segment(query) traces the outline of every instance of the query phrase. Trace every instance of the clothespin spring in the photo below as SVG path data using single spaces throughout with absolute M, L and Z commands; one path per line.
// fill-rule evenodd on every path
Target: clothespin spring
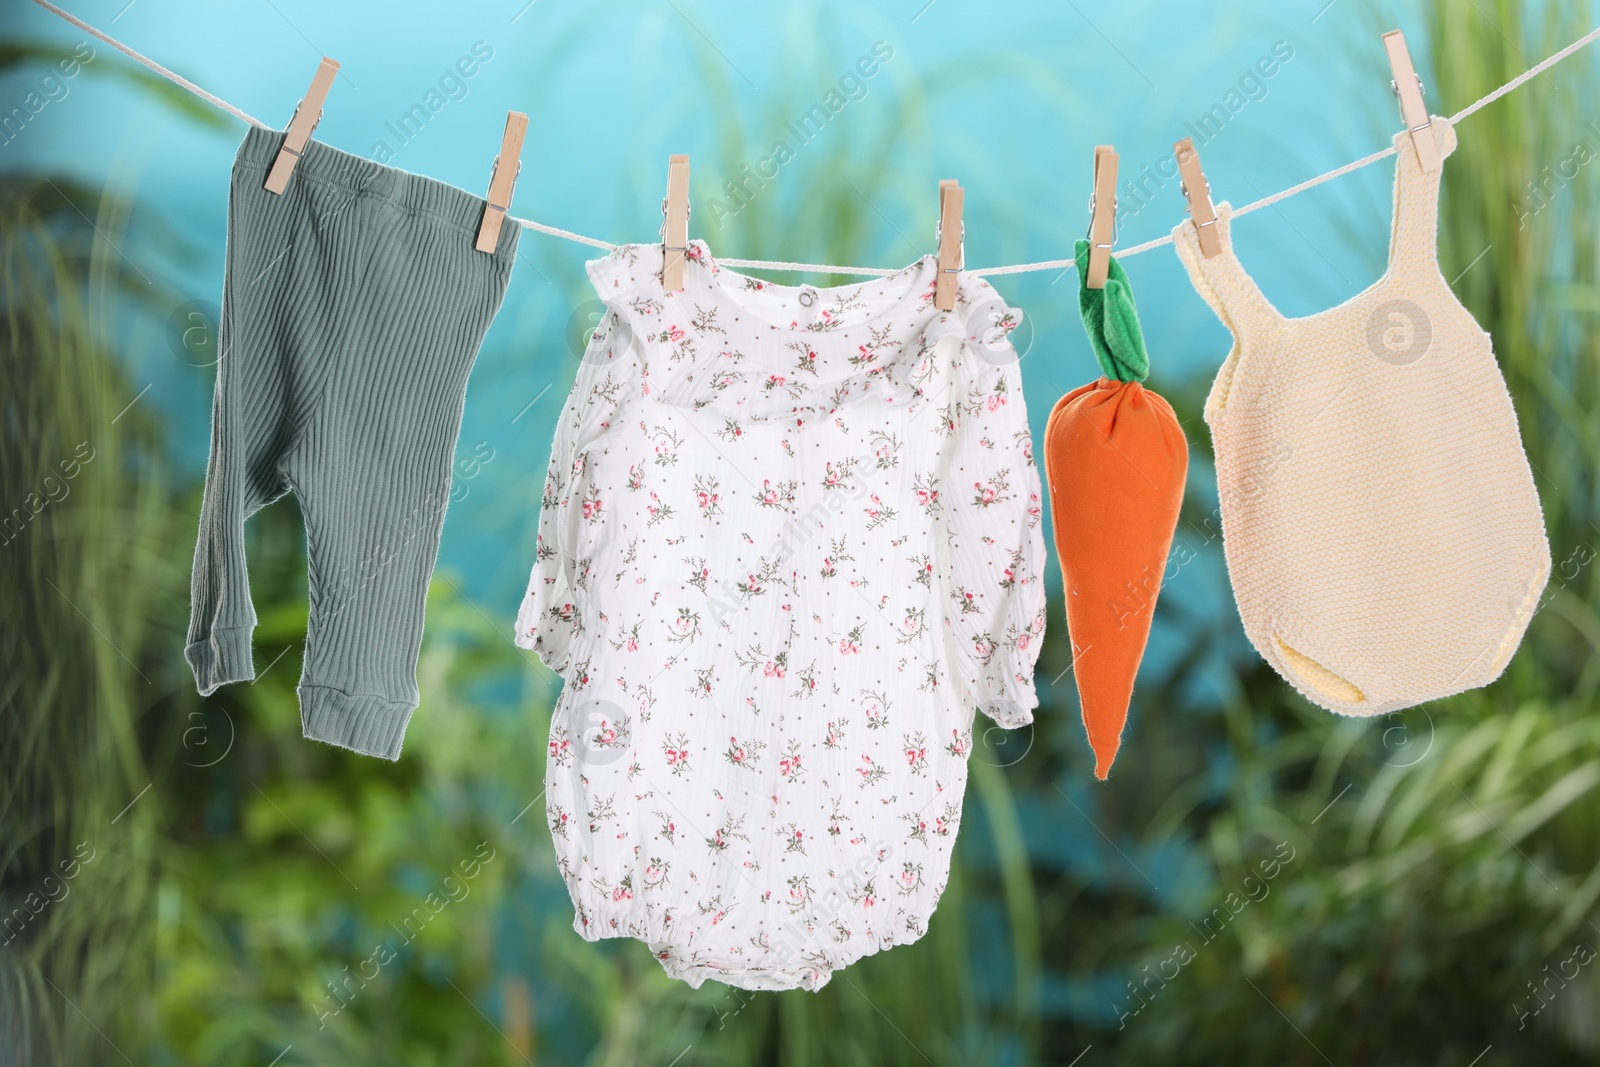
M 1390 83 L 1392 92 L 1396 99 L 1403 123 L 1405 120 L 1404 108 L 1401 102 L 1399 86 L 1395 80 L 1391 79 Z M 1431 127 L 1431 116 L 1425 121 L 1414 127 L 1408 127 L 1409 132 L 1415 134 Z M 1425 100 L 1426 97 L 1425 84 L 1419 73 L 1415 75 L 1419 93 Z M 1427 114 L 1426 109 L 1423 114 Z
M 663 242 L 663 247 L 666 252 L 674 251 L 687 253 L 687 246 L 671 246 L 665 244 L 668 219 L 668 199 L 665 195 L 661 201 L 662 222 L 658 232 Z M 685 223 L 692 217 L 692 203 L 686 201 L 684 205 Z
M 961 223 L 957 263 L 955 267 L 943 268 L 943 273 L 958 274 L 965 269 L 965 250 L 964 246 L 965 234 L 965 223 L 963 218 Z M 935 247 L 938 247 L 942 239 L 942 218 L 936 220 L 935 231 Z
M 1093 221 L 1096 210 L 1096 196 L 1092 191 L 1088 201 L 1088 211 L 1090 219 L 1090 224 L 1085 235 L 1091 242 L 1091 247 L 1105 249 L 1109 252 L 1116 245 L 1119 227 L 1117 208 L 1118 199 L 1114 197 L 1112 202 L 1111 233 L 1110 243 L 1099 244 L 1093 243 Z

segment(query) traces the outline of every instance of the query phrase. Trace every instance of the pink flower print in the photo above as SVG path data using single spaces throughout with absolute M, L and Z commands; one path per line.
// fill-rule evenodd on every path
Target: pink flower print
M 982 505 L 987 505 L 994 502 L 998 495 L 998 490 L 991 486 L 985 486 L 983 483 L 975 481 L 974 486 L 976 493 L 978 503 Z
M 595 744 L 608 745 L 614 743 L 617 738 L 617 731 L 606 720 L 602 719 L 600 728 L 595 738 Z
M 993 412 L 1006 404 L 1006 397 L 1001 393 L 995 393 L 986 398 L 986 406 L 988 411 Z
M 785 673 L 782 666 L 772 661 L 767 661 L 764 668 L 764 675 L 769 677 L 783 678 Z
M 674 325 L 669 328 L 669 340 L 675 343 L 680 341 L 685 337 L 685 333 L 678 325 Z
M 598 517 L 602 511 L 603 503 L 599 496 L 584 499 L 582 503 L 582 517 L 586 520 L 592 521 Z
M 861 758 L 863 766 L 857 768 L 857 772 L 861 777 L 860 787 L 864 788 L 868 786 L 875 785 L 889 775 L 887 769 L 875 762 L 869 754 L 863 754 Z
M 923 488 L 916 489 L 916 496 L 919 504 L 925 507 L 929 506 L 938 500 L 938 490 Z
M 834 576 L 836 573 L 836 566 L 831 558 L 825 557 L 822 562 L 822 567 L 821 572 L 823 577 Z
M 926 736 L 920 731 L 903 736 L 903 752 L 909 769 L 916 774 L 921 774 L 927 769 L 927 747 Z
M 801 757 L 798 753 L 791 756 L 785 756 L 779 760 L 780 776 L 788 777 L 794 772 L 800 769 L 801 761 Z M 797 839 L 799 835 L 797 831 L 796 835 Z
M 940 836 L 946 836 L 949 831 L 948 825 L 943 817 L 936 816 L 934 826 L 934 832 Z
M 630 490 L 636 490 L 642 487 L 643 483 L 642 478 L 642 471 L 635 465 L 630 465 L 627 486 Z
M 753 770 L 760 764 L 760 755 L 766 744 L 756 740 L 739 741 L 736 737 L 730 736 L 728 746 L 724 752 L 724 758 L 733 766 L 747 770 Z
M 613 889 L 612 896 L 614 903 L 633 898 L 631 892 L 624 886 L 619 885 Z
M 549 744 L 549 755 L 551 759 L 559 760 L 570 748 L 570 741 L 564 738 L 558 741 L 552 740 Z
M 692 770 L 689 765 L 691 753 L 688 746 L 688 735 L 680 732 L 665 739 L 663 746 L 663 752 L 666 763 L 674 775 L 681 776 Z M 670 839 L 676 828 L 669 822 L 663 833 Z
M 861 650 L 860 645 L 864 630 L 864 625 L 857 625 L 848 632 L 846 636 L 842 637 L 837 645 L 840 655 L 848 655 L 859 654 Z
M 869 518 L 877 519 L 882 509 L 882 503 L 877 494 L 870 494 L 870 505 L 864 509 Z
M 770 480 L 763 479 L 763 494 L 761 500 L 764 505 L 775 506 L 779 500 L 779 495 L 777 491 L 771 487 Z

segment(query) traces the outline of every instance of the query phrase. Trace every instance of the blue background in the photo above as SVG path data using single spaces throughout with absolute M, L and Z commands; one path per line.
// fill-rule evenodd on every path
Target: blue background
M 1398 120 L 1378 33 L 1391 26 L 1357 3 L 1089 4 L 805 4 L 766 9 L 714 4 L 395 4 L 373 9 L 282 0 L 247 6 L 89 0 L 71 11 L 270 125 L 284 127 L 323 54 L 342 63 L 315 137 L 344 150 L 381 159 L 483 194 L 508 108 L 531 117 L 512 213 L 613 242 L 656 240 L 668 154 L 686 151 L 693 161 L 692 228 L 719 256 L 831 261 L 826 211 L 809 208 L 823 182 L 850 188 L 864 201 L 865 241 L 857 265 L 897 267 L 932 249 L 937 179 L 956 176 L 965 186 L 969 267 L 1069 257 L 1086 224 L 1094 145 L 1114 144 L 1125 180 L 1169 163 L 1171 146 L 1216 105 L 1238 109 L 1200 151 L 1216 199 L 1240 205 L 1385 146 Z M 504 305 L 487 338 L 470 383 L 458 456 L 494 456 L 457 494 L 444 534 L 440 564 L 486 612 L 509 625 L 526 578 L 550 431 L 578 365 L 571 318 L 591 296 L 581 264 L 599 251 L 527 230 Z M 187 300 L 215 303 L 221 290 L 229 167 L 243 129 L 201 131 L 105 71 L 128 60 L 94 40 L 96 57 L 0 157 L 60 168 L 133 196 L 188 239 L 178 267 Z M 1240 221 L 1236 238 L 1240 256 L 1287 315 L 1307 314 L 1356 294 L 1383 270 L 1389 224 L 1390 160 Z M 1076 312 L 1076 275 L 1051 271 L 996 279 L 998 290 L 1025 313 L 1023 377 L 1036 436 L 1056 396 L 1098 375 Z M 1192 290 L 1170 246 L 1128 259 L 1158 381 L 1208 379 L 1228 348 L 1228 335 Z M 127 321 L 134 379 L 174 431 L 176 450 L 198 473 L 206 456 L 212 371 L 173 356 L 163 323 L 144 313 Z M 786 126 L 833 89 L 879 41 L 894 53 L 811 142 L 802 146 Z M 1185 216 L 1176 181 L 1145 202 L 1124 198 L 1118 242 L 1124 248 L 1165 234 Z M 1216 554 L 1180 571 L 1164 593 L 1237 627 Z M 756 164 L 780 138 L 798 151 L 747 207 L 728 217 L 713 204 L 740 163 Z M 43 10 L 21 3 L 18 36 L 73 43 L 85 35 Z M 400 117 L 438 89 L 437 110 L 408 142 L 395 136 Z M 475 46 L 493 55 L 457 84 L 445 77 Z M 723 142 L 731 125 L 749 140 L 733 152 Z M 1455 111 L 1470 101 L 1429 101 L 1434 111 Z M 1200 485 L 1211 477 L 1201 460 L 1190 475 Z

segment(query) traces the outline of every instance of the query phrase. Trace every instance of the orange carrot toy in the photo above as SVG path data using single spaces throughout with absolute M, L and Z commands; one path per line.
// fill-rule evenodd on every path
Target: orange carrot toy
M 1162 397 L 1139 384 L 1148 374 L 1148 358 L 1126 274 L 1113 258 L 1104 290 L 1087 288 L 1088 241 L 1079 240 L 1076 251 L 1082 318 L 1105 376 L 1064 396 L 1051 412 L 1044 435 L 1044 461 L 1050 492 L 1055 543 L 1064 578 L 1068 627 L 1083 718 L 1095 759 L 1095 775 L 1104 781 L 1116 756 L 1182 501 L 1187 469 L 1187 441 L 1171 407 Z

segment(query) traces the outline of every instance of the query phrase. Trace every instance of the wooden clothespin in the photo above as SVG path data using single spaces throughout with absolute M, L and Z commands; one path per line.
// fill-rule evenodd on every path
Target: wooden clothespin
M 514 186 L 521 169 L 520 155 L 529 121 L 525 113 L 509 111 L 500 149 L 493 166 L 484 212 L 479 227 L 475 248 L 480 252 L 493 253 L 497 247 L 499 235 L 511 202 Z
M 321 117 L 323 106 L 339 68 L 339 63 L 325 56 L 321 61 L 310 87 L 297 106 L 286 133 L 285 139 L 266 180 L 265 187 L 269 192 L 281 195 L 285 190 L 293 170 Z
M 959 274 L 964 265 L 964 190 L 955 179 L 947 179 L 939 181 L 939 220 L 937 232 L 938 249 L 934 301 L 936 308 L 946 311 L 953 310 Z
M 689 157 L 685 155 L 672 155 L 669 159 L 669 175 L 667 193 L 663 201 L 664 219 L 661 232 L 663 237 L 664 257 L 662 276 L 663 287 L 668 291 L 681 291 L 683 287 L 683 269 L 688 246 L 689 194 Z
M 1113 147 L 1102 145 L 1095 148 L 1094 189 L 1090 202 L 1091 214 L 1089 239 L 1090 243 L 1090 257 L 1087 284 L 1090 289 L 1104 289 L 1108 275 L 1111 250 L 1115 244 L 1116 230 L 1116 184 L 1118 169 L 1118 156 Z
M 1188 212 L 1196 229 L 1203 258 L 1212 258 L 1220 253 L 1221 245 L 1216 226 L 1217 218 L 1210 192 L 1209 183 L 1205 177 L 1192 138 L 1185 138 L 1174 144 L 1174 152 L 1180 171 L 1180 187 L 1186 199 Z
M 1394 77 L 1392 85 L 1399 100 L 1402 117 L 1411 134 L 1421 167 L 1426 172 L 1436 172 L 1442 168 L 1442 159 L 1435 141 L 1424 97 L 1423 84 L 1414 67 L 1402 31 L 1396 30 L 1383 34 L 1383 40 Z

